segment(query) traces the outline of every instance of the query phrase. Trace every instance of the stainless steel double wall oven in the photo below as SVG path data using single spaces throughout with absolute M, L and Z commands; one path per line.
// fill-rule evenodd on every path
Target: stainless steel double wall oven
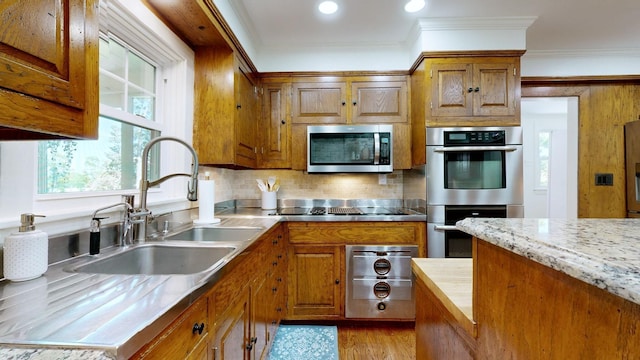
M 471 257 L 471 237 L 455 229 L 456 222 L 467 217 L 523 217 L 523 176 L 522 131 L 521 127 L 461 127 L 457 128 L 427 128 L 427 144 L 426 148 L 427 166 L 427 187 L 428 257 Z

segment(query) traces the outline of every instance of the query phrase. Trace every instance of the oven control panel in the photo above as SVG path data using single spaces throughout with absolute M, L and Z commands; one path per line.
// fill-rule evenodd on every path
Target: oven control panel
M 444 131 L 444 146 L 478 145 L 505 145 L 505 130 L 489 130 L 485 131 Z

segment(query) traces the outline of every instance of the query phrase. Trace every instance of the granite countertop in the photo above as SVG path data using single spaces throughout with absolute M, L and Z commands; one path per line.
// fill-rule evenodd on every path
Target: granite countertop
M 640 219 L 498 219 L 468 218 L 457 222 L 456 226 L 461 230 L 490 243 L 532 260 L 640 305 Z

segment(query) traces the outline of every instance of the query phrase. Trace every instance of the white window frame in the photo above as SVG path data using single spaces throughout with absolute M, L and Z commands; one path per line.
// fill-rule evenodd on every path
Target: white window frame
M 155 121 L 159 126 L 153 126 L 162 132 L 162 136 L 174 136 L 192 142 L 194 85 L 194 53 L 183 41 L 168 28 L 139 0 L 109 0 L 108 21 L 100 23 L 107 23 L 111 33 L 151 58 L 162 68 L 157 90 L 158 102 Z M 136 206 L 139 201 L 139 190 L 91 193 L 59 194 L 37 194 L 38 158 L 38 142 L 0 142 L 0 239 L 18 228 L 20 213 L 30 212 L 48 216 L 39 220 L 40 228 L 51 233 L 62 233 L 84 228 L 89 224 L 88 216 L 99 207 L 120 202 L 120 196 L 127 193 L 136 195 Z M 186 178 L 178 177 L 169 180 L 158 187 L 149 190 L 148 203 L 151 210 L 157 213 L 187 208 L 193 205 L 186 200 Z M 186 151 L 177 151 L 173 142 L 165 142 L 155 146 L 162 146 L 160 175 L 189 172 L 191 167 L 191 155 Z M 109 108 L 101 105 L 100 113 L 109 117 Z M 137 124 L 144 126 L 144 121 Z

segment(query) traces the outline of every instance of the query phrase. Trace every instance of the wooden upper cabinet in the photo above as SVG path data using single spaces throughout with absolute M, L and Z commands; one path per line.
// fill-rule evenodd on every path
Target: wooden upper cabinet
M 291 139 L 290 102 L 291 84 L 279 82 L 263 82 L 262 105 L 262 113 L 261 122 L 259 126 L 260 130 L 259 142 L 258 163 L 258 168 L 290 168 L 291 164 L 290 137 Z
M 408 93 L 406 76 L 362 76 L 360 77 L 343 77 L 344 81 L 325 82 L 320 79 L 315 82 L 293 82 L 292 117 L 292 123 L 312 124 L 403 123 L 407 122 L 408 105 L 407 100 Z
M 257 127 L 260 116 L 259 105 L 258 89 L 248 70 L 236 58 L 236 64 L 234 74 L 236 81 L 236 112 L 235 116 L 236 120 L 236 132 L 237 136 L 235 144 L 236 152 L 236 164 L 241 166 L 253 168 L 257 167 Z
M 308 123 L 345 124 L 347 120 L 346 94 L 347 86 L 346 82 L 296 82 L 293 83 L 292 118 L 292 123 Z
M 224 47 L 203 47 L 196 50 L 195 61 L 194 140 L 194 147 L 198 153 L 200 163 L 204 165 L 218 165 L 222 166 L 252 168 L 256 166 L 257 151 L 256 134 L 259 115 L 257 87 L 253 76 L 239 60 L 231 49 Z
M 61 0 L 53 1 L 31 0 L 5 0 L 0 6 L 0 110 L 0 140 L 21 139 L 90 138 L 97 138 L 98 106 L 98 0 Z
M 430 110 L 426 119 L 426 126 L 468 126 L 501 125 L 508 126 L 520 124 L 520 76 L 519 57 L 484 57 L 472 58 L 465 57 L 461 58 L 428 60 L 428 80 L 431 89 L 429 106 Z
M 351 82 L 351 93 L 353 110 L 352 123 L 403 123 L 407 122 L 407 81 L 381 81 L 379 82 Z

